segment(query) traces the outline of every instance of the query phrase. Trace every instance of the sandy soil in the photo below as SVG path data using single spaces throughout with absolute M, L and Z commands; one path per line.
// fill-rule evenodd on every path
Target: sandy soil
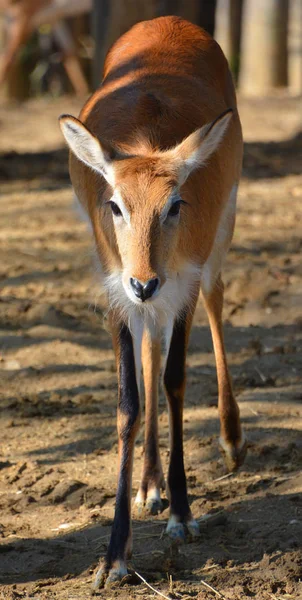
M 56 102 L 34 101 L 21 107 L 0 107 L 1 247 L 0 277 L 1 395 L 0 499 L 0 597 L 9 600 L 24 598 L 69 600 L 88 598 L 93 572 L 106 547 L 113 515 L 117 464 L 117 442 L 115 426 L 116 378 L 110 338 L 102 325 L 102 301 L 93 267 L 90 233 L 72 210 L 72 194 L 67 173 L 67 156 L 55 118 L 62 112 L 79 112 L 77 101 L 67 98 Z M 162 534 L 168 515 L 168 502 L 163 513 L 156 518 L 134 516 L 134 552 L 131 566 L 159 590 L 172 598 L 285 600 L 302 598 L 302 508 L 301 363 L 302 329 L 301 303 L 302 281 L 301 256 L 302 142 L 300 102 L 281 95 L 269 100 L 240 101 L 246 144 L 236 232 L 225 270 L 226 296 L 225 306 L 226 340 L 235 390 L 249 442 L 247 461 L 239 472 L 227 477 L 218 448 L 217 388 L 211 339 L 202 305 L 198 306 L 188 354 L 188 378 L 185 415 L 185 456 L 190 498 L 194 515 L 200 521 L 201 540 L 184 546 L 176 553 Z M 106 598 L 155 598 L 154 593 L 134 578 L 121 588 L 99 593 Z M 168 462 L 168 422 L 164 395 L 160 397 L 160 443 L 165 470 Z M 142 462 L 142 428 L 136 447 L 133 494 L 138 484 Z

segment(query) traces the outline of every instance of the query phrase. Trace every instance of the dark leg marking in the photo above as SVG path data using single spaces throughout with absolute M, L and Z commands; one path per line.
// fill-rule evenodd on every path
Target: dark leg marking
M 110 541 L 105 559 L 97 575 L 95 588 L 103 586 L 109 571 L 107 582 L 118 580 L 127 573 L 125 560 L 131 549 L 131 515 L 130 511 L 133 455 L 135 438 L 139 423 L 140 412 L 139 397 L 136 376 L 132 337 L 127 325 L 122 325 L 119 331 L 116 345 L 117 355 L 119 359 L 119 389 L 118 412 L 119 456 L 120 463 L 115 512 Z
M 177 516 L 180 521 L 190 518 L 191 514 L 188 501 L 183 455 L 183 407 L 185 383 L 185 364 L 187 340 L 187 315 L 185 314 L 182 319 L 175 320 L 173 331 L 164 377 L 164 383 L 169 403 L 171 436 L 170 460 L 168 476 L 168 484 L 170 495 L 171 514 Z

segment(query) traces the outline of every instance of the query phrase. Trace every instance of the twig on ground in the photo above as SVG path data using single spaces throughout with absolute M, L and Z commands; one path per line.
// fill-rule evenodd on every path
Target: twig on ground
M 169 575 L 167 574 L 168 579 L 169 583 L 169 593 L 172 594 L 173 594 L 173 579 L 171 574 Z
M 267 379 L 263 373 L 256 367 L 255 368 L 255 369 L 263 383 L 266 383 L 267 381 Z
M 135 575 L 140 578 L 142 582 L 154 592 L 160 596 L 166 599 L 167 600 L 171 600 L 171 598 L 162 593 L 152 586 L 136 571 L 134 571 Z
M 208 588 L 216 594 L 216 595 L 224 600 L 225 600 L 224 596 L 217 590 L 213 587 L 204 581 L 204 580 L 200 580 L 200 581 L 204 586 Z
M 100 541 L 100 540 L 104 540 L 108 538 L 108 542 L 109 541 L 110 535 L 110 533 L 108 533 L 106 534 L 93 539 L 93 543 L 96 543 Z
M 160 525 L 167 524 L 168 520 L 166 519 L 162 519 L 155 521 L 156 520 L 149 521 L 143 525 L 137 526 L 136 525 L 133 529 L 134 532 L 144 529 L 151 528 L 155 526 L 155 525 L 159 526 Z
M 148 555 L 149 556 L 150 554 L 156 556 L 164 556 L 165 553 L 163 551 L 159 550 L 152 550 L 154 551 L 149 552 L 151 551 L 141 553 L 137 553 L 133 554 L 134 559 L 135 558 Z
M 212 564 L 214 565 L 210 565 L 202 568 L 202 571 L 208 571 L 214 569 L 214 568 L 218 568 L 220 566 L 217 564 Z
M 248 411 L 249 409 L 251 413 L 257 416 L 259 416 L 259 413 L 255 410 L 248 406 L 247 409 L 248 407 Z
M 208 521 L 212 519 L 217 517 L 217 516 L 221 515 L 226 512 L 223 510 L 219 511 L 217 511 L 217 512 L 204 515 L 196 519 L 198 522 L 199 523 L 207 522 Z
M 230 477 L 234 475 L 234 474 L 235 473 L 231 472 L 229 473 L 228 473 L 216 479 L 212 480 L 212 482 L 216 482 L 221 481 Z
M 160 534 L 158 533 L 151 533 L 147 534 L 147 533 L 145 534 L 141 534 L 135 535 L 135 539 L 141 539 L 154 538 L 160 538 Z

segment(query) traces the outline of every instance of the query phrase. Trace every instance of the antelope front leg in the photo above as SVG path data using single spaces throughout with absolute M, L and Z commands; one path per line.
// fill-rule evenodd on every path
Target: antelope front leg
M 142 478 L 135 502 L 137 508 L 139 512 L 145 509 L 147 513 L 156 514 L 162 510 L 162 503 L 160 495 L 161 489 L 165 489 L 165 484 L 160 457 L 158 441 L 158 392 L 161 356 L 160 332 L 155 330 L 153 326 L 146 325 L 142 342 L 142 358 L 145 393 L 145 433 L 144 460 Z
M 105 559 L 102 561 L 93 587 L 96 589 L 114 581 L 122 579 L 127 573 L 126 559 L 132 554 L 131 514 L 132 467 L 135 438 L 139 426 L 140 416 L 139 396 L 137 383 L 132 336 L 127 326 L 123 324 L 118 329 L 111 318 L 111 323 L 118 370 L 119 391 L 118 410 L 119 464 L 118 489 L 117 490 L 115 512 L 110 541 Z
M 226 465 L 229 471 L 237 469 L 243 462 L 246 454 L 247 444 L 241 429 L 239 410 L 238 406 L 233 394 L 231 379 L 228 369 L 224 343 L 222 321 L 223 297 L 224 287 L 220 275 L 211 293 L 207 295 L 203 292 L 205 304 L 209 320 L 212 336 L 216 361 L 219 397 L 218 400 L 218 406 L 220 421 L 220 445 L 224 454 Z
M 183 453 L 183 410 L 185 386 L 185 363 L 188 340 L 191 326 L 193 311 L 191 307 L 181 318 L 175 321 L 164 376 L 164 381 L 169 407 L 170 433 L 170 461 L 168 475 L 168 491 L 170 503 L 170 518 L 167 527 L 167 534 L 177 543 L 182 543 L 185 539 L 187 530 L 192 537 L 196 537 L 200 534 L 198 524 L 192 517 L 188 501 Z

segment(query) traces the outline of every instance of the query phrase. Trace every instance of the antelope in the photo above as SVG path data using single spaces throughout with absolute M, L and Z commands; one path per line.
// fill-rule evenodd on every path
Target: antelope
M 60 125 L 70 150 L 70 175 L 75 192 L 90 218 L 108 300 L 109 317 L 118 374 L 118 396 L 117 423 L 119 446 L 119 470 L 115 512 L 110 541 L 105 559 L 100 564 L 94 586 L 98 588 L 120 579 L 127 573 L 127 559 L 131 554 L 131 497 L 133 452 L 140 421 L 140 382 L 142 369 L 145 394 L 145 451 L 141 482 L 135 501 L 137 507 L 155 515 L 162 509 L 160 492 L 164 484 L 158 441 L 157 405 L 161 362 L 161 340 L 164 342 L 163 382 L 168 402 L 170 430 L 170 458 L 167 480 L 170 515 L 166 532 L 175 543 L 184 542 L 187 535 L 194 538 L 199 534 L 197 521 L 192 516 L 188 501 L 183 451 L 183 414 L 185 383 L 185 359 L 193 316 L 201 287 L 212 335 L 217 368 L 219 396 L 220 442 L 229 470 L 235 469 L 245 460 L 246 444 L 228 370 L 222 327 L 223 285 L 221 279 L 222 262 L 231 242 L 235 222 L 236 196 L 242 161 L 242 135 L 232 78 L 225 58 L 218 44 L 202 29 L 177 17 L 161 17 L 137 24 L 114 44 L 105 59 L 103 83 L 82 108 L 78 119 L 65 114 L 60 117 Z

